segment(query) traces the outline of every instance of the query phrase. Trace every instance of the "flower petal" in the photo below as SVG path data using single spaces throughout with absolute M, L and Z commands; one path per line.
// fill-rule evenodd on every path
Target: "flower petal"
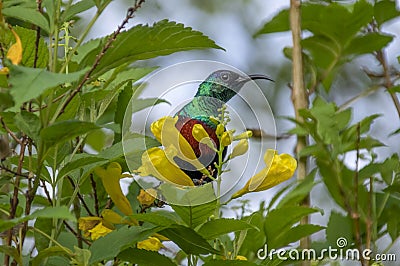
M 158 238 L 154 237 L 149 237 L 148 239 L 141 241 L 137 243 L 137 248 L 139 249 L 143 249 L 151 251 L 157 251 L 164 247 L 160 240 Z
M 22 58 L 22 49 L 23 51 L 22 44 L 20 38 L 16 32 L 12 29 L 11 29 L 16 41 L 13 45 L 11 45 L 7 53 L 7 58 L 13 63 L 11 64 L 17 65 L 21 62 Z
M 178 118 L 177 117 L 171 118 L 173 117 L 166 116 L 152 123 L 151 130 L 154 135 L 159 142 L 165 147 L 171 146 L 175 147 L 177 151 L 176 156 L 185 161 L 193 165 L 199 171 L 206 173 L 207 171 L 204 166 L 197 158 L 191 146 L 187 140 L 181 135 L 179 131 L 175 126 Z
M 147 176 L 151 175 L 165 182 L 168 182 L 183 186 L 194 186 L 193 182 L 188 175 L 181 170 L 175 163 L 172 159 L 176 154 L 177 152 L 174 146 L 171 145 L 164 150 L 158 147 L 152 148 L 143 153 L 142 158 L 142 165 L 136 171 L 142 176 Z
M 128 216 L 133 214 L 133 212 L 130 203 L 122 191 L 119 181 L 122 175 L 122 169 L 119 163 L 115 162 L 111 162 L 107 167 L 107 169 L 100 167 L 95 168 L 95 172 L 101 179 L 104 187 L 106 191 L 111 198 L 114 203 L 121 212 Z
M 241 196 L 247 193 L 266 190 L 283 182 L 287 180 L 292 177 L 297 167 L 297 161 L 293 157 L 288 154 L 277 155 L 275 150 L 268 150 L 267 151 L 264 157 L 264 160 L 267 166 L 250 179 L 243 188 L 235 193 L 231 198 L 236 198 Z

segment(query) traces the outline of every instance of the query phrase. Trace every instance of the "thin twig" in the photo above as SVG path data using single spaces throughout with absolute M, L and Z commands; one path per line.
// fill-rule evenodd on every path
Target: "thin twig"
M 98 66 L 101 60 L 107 51 L 112 45 L 112 44 L 116 39 L 117 37 L 125 27 L 131 18 L 133 18 L 134 14 L 141 6 L 146 0 L 136 0 L 134 6 L 128 9 L 126 16 L 122 22 L 118 27 L 116 31 L 110 37 L 100 52 L 97 56 L 92 66 L 85 74 L 83 78 L 75 90 L 73 90 L 69 96 L 63 104 L 58 114 L 59 117 L 65 110 L 65 109 L 72 100 L 82 89 L 85 84 L 90 78 L 91 75 Z
M 100 217 L 99 206 L 99 202 L 97 194 L 97 190 L 96 183 L 93 177 L 93 176 L 92 172 L 90 175 L 90 179 L 93 192 L 95 208 L 96 215 L 99 217 Z
M 78 191 L 77 195 L 80 201 L 81 201 L 83 206 L 87 212 L 90 216 L 94 216 L 94 215 L 89 208 L 86 203 L 81 194 Z M 73 179 L 69 176 L 67 176 L 67 178 L 71 184 L 74 190 L 76 189 L 75 183 L 74 183 Z
M 293 81 L 292 96 L 292 100 L 295 111 L 295 117 L 297 121 L 302 122 L 303 119 L 299 113 L 299 110 L 308 108 L 308 96 L 304 83 L 304 77 L 302 56 L 301 37 L 301 14 L 300 10 L 301 4 L 301 0 L 290 0 L 290 26 L 292 34 L 293 44 L 293 49 L 292 56 L 293 60 L 292 67 L 292 77 Z M 298 158 L 297 179 L 301 181 L 304 180 L 307 174 L 307 157 Z M 296 153 L 298 155 L 302 149 L 306 147 L 307 143 L 307 136 L 297 136 Z M 310 246 L 310 237 L 306 237 L 300 240 L 300 249 L 308 249 Z M 309 206 L 310 199 L 308 195 L 303 201 L 301 205 Z M 308 224 L 310 219 L 306 216 L 299 222 L 302 224 Z M 310 262 L 306 261 L 302 261 L 302 266 L 310 265 Z
M 25 136 L 24 136 L 21 142 L 19 158 L 17 169 L 17 171 L 18 175 L 16 175 L 14 185 L 13 195 L 10 201 L 10 209 L 9 220 L 11 220 L 15 218 L 16 213 L 19 202 L 18 198 L 20 182 L 20 176 L 22 169 L 25 153 L 26 144 L 27 144 L 26 140 L 27 140 Z M 10 228 L 7 234 L 7 246 L 11 246 L 13 238 L 13 228 Z M 10 260 L 9 262 L 10 257 L 6 254 L 4 258 L 4 263 L 5 265 L 9 265 Z M 22 253 L 22 250 L 18 251 Z
M 8 172 L 17 176 L 28 178 L 29 178 L 29 175 L 21 173 L 17 173 L 17 172 L 10 169 L 3 165 L 5 164 L 1 163 L 0 168 L 0 170 L 4 170 L 4 171 Z
M 37 66 L 38 57 L 39 45 L 41 31 L 40 27 L 37 26 L 36 29 L 36 35 L 35 46 L 35 50 L 33 66 L 35 69 Z M 37 11 L 41 13 L 42 13 L 42 9 L 41 4 L 42 4 L 42 0 L 36 0 L 37 6 Z
M 7 132 L 17 143 L 21 145 L 22 143 L 22 141 L 8 128 L 3 119 L 4 118 L 0 116 L 0 122 L 2 126 Z

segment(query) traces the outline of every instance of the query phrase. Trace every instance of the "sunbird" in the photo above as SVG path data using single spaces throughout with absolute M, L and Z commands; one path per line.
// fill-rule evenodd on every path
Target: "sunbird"
M 218 154 L 206 144 L 198 142 L 192 135 L 192 129 L 195 124 L 201 124 L 214 143 L 215 146 L 218 150 L 219 144 L 216 132 L 217 122 L 210 117 L 217 117 L 220 112 L 220 108 L 239 92 L 242 87 L 248 82 L 252 80 L 261 79 L 274 81 L 266 75 L 258 74 L 243 76 L 229 70 L 219 70 L 212 73 L 200 84 L 196 93 L 192 101 L 187 104 L 175 114 L 178 116 L 176 127 L 184 138 L 189 142 L 196 156 L 199 160 L 210 172 L 213 177 L 217 178 L 217 172 L 215 168 L 215 163 L 218 162 Z M 189 163 L 176 157 L 175 161 L 180 168 L 192 179 L 195 185 L 202 185 L 212 180 L 206 176 Z M 225 147 L 223 156 L 227 155 Z

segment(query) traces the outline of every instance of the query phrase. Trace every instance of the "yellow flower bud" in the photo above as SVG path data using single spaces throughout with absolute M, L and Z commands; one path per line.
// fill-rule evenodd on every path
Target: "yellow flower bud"
M 235 259 L 236 260 L 246 260 L 247 262 L 247 258 L 245 256 L 237 255 Z
M 224 132 L 225 131 L 225 127 L 221 124 L 219 124 L 217 125 L 216 134 L 217 136 L 221 136 Z
M 204 128 L 201 124 L 195 124 L 192 129 L 192 134 L 196 141 L 200 142 L 205 138 L 209 138 L 209 136 L 205 129 Z
M 253 134 L 253 132 L 249 130 L 233 137 L 234 140 L 238 140 L 251 138 Z
M 160 240 L 158 238 L 154 237 L 149 237 L 148 239 L 141 241 L 137 243 L 137 248 L 139 249 L 143 249 L 151 251 L 157 251 L 164 247 Z
M 223 133 L 221 139 L 222 146 L 225 147 L 231 144 L 232 140 L 232 134 L 230 132 L 226 131 L 224 132 Z
M 230 156 L 231 159 L 238 156 L 245 154 L 247 151 L 249 146 L 248 141 L 247 139 L 241 139 L 238 144 L 234 147 L 232 152 Z
M 157 194 L 157 192 L 155 189 L 151 188 L 145 190 L 141 189 L 139 194 L 137 197 L 137 198 L 139 202 L 143 207 L 147 207 L 151 206 L 154 202 L 156 198 Z

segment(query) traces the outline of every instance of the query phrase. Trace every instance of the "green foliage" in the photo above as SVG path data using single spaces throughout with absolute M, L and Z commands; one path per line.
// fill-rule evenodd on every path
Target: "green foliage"
M 396 103 L 399 71 L 385 59 L 385 48 L 397 37 L 383 32 L 386 24 L 400 17 L 394 0 L 372 1 L 360 0 L 345 4 L 340 1 L 304 1 L 301 6 L 301 25 L 306 37 L 302 41 L 306 88 L 312 101 L 309 108 L 297 111 L 302 119 L 287 118 L 296 125 L 288 133 L 310 139 L 309 144 L 297 154 L 299 158 L 307 160 L 312 168 L 304 180 L 294 182 L 277 192 L 268 203 L 262 202 L 258 210 L 247 210 L 244 200 L 237 209 L 242 210 L 236 218 L 224 218 L 220 208 L 227 203 L 218 198 L 211 183 L 188 190 L 163 183 L 158 189 L 162 195 L 147 207 L 138 196 L 143 188 L 130 175 L 142 164 L 142 154 L 149 148 L 162 146 L 156 139 L 136 133 L 123 135 L 122 125 L 132 123 L 130 114 L 168 101 L 160 98 L 139 98 L 139 92 L 148 88 L 139 81 L 155 70 L 153 58 L 196 49 L 223 49 L 204 34 L 185 25 L 169 20 L 162 20 L 149 25 L 134 25 L 129 28 L 124 24 L 113 34 L 86 41 L 86 36 L 111 0 L 59 1 L 43 0 L 40 12 L 36 1 L 2 1 L 0 17 L 0 59 L 1 63 L 0 86 L 0 231 L 4 239 L 0 249 L 0 260 L 21 265 L 103 265 L 107 264 L 170 265 L 182 264 L 185 258 L 189 266 L 202 262 L 206 265 L 277 265 L 296 262 L 267 258 L 261 262 L 256 252 L 267 243 L 269 249 L 300 249 L 299 241 L 318 232 L 325 233 L 325 239 L 312 240 L 311 248 L 320 249 L 337 246 L 338 238 L 345 238 L 349 244 L 344 248 L 357 248 L 358 243 L 370 247 L 376 252 L 384 249 L 381 243 L 383 238 L 392 240 L 387 251 L 400 236 L 400 159 L 396 152 L 384 158 L 375 151 L 385 148 L 385 140 L 372 137 L 371 130 L 376 119 L 384 119 L 383 115 L 373 114 L 354 122 L 353 115 L 356 111 L 347 105 L 382 87 Z M 336 91 L 334 85 L 345 65 L 364 55 L 375 58 L 377 67 L 382 66 L 382 72 L 367 73 L 371 78 L 365 86 L 365 90 L 342 106 L 327 100 Z M 260 28 L 253 36 L 290 31 L 289 8 L 280 11 Z M 114 191 L 122 188 L 118 181 L 129 181 L 127 196 L 121 195 L 130 204 L 133 214 L 125 216 L 119 210 L 117 200 L 112 201 L 105 186 L 112 182 Z M 319 202 L 312 200 L 312 206 L 302 206 L 316 187 L 325 189 L 334 205 L 333 210 L 323 213 L 319 208 Z M 157 239 L 174 244 L 179 251 L 170 252 L 169 247 L 163 252 L 139 249 L 139 242 Z M 100 177 L 94 173 L 96 168 L 111 164 L 121 166 L 121 175 Z M 7 52 L 18 41 L 13 32 L 20 37 L 22 48 L 17 51 L 22 59 L 15 65 L 8 59 Z M 71 31 L 74 21 L 78 21 L 89 10 L 94 11 L 90 22 Z M 302 222 L 311 215 L 322 215 L 328 221 L 326 226 Z M 291 60 L 292 48 L 282 48 L 283 53 Z M 25 252 L 33 241 L 34 252 Z M 13 151 L 3 158 L 3 150 Z M 245 256 L 248 261 L 240 261 L 238 256 Z M 166 201 L 170 208 L 161 209 Z M 397 131 L 387 136 L 396 137 Z M 355 166 L 350 161 L 355 156 Z M 100 235 L 93 238 L 93 231 Z

